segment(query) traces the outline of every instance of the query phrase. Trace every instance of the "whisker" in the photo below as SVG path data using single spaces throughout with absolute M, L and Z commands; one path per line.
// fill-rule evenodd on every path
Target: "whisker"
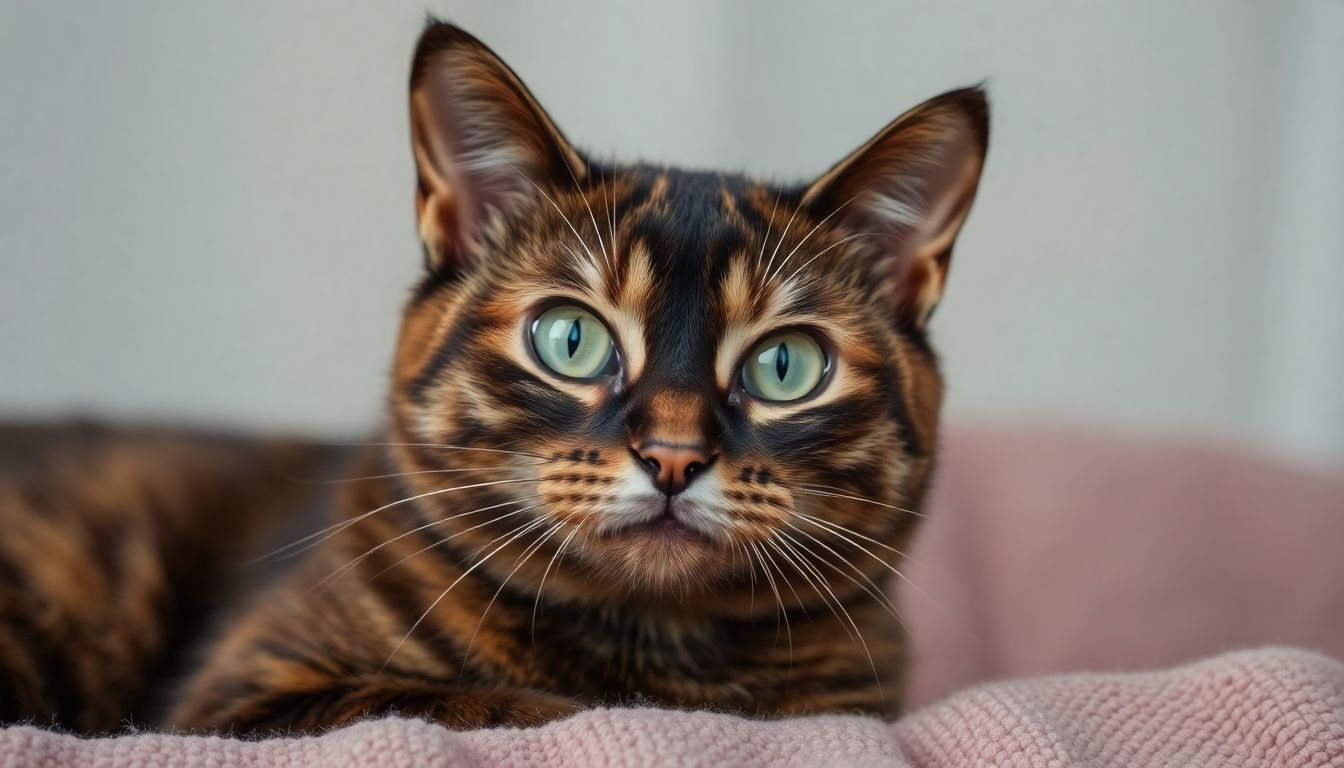
M 613 262 L 617 261 L 619 256 L 619 250 L 617 246 L 616 236 L 615 219 L 613 208 L 608 198 L 607 182 L 604 171 L 601 177 L 601 181 L 604 205 L 607 215 L 607 219 L 609 226 L 610 241 L 612 242 L 612 258 Z
M 780 579 L 793 595 L 800 610 L 803 612 L 804 616 L 810 618 L 810 615 L 805 604 L 790 581 L 786 579 L 782 568 L 780 568 L 771 555 L 768 549 L 761 548 L 760 553 L 764 555 L 775 568 L 779 575 Z
M 601 252 L 609 271 L 614 267 L 609 257 L 594 214 L 592 209 L 587 200 L 587 196 L 579 184 L 572 168 L 566 163 L 566 165 L 576 190 L 583 201 L 589 213 L 591 222 L 594 228 L 595 235 L 598 239 Z M 591 167 L 587 166 L 587 173 L 591 174 Z
M 524 172 L 513 164 L 508 164 L 544 197 L 560 215 L 594 265 L 597 266 L 597 260 L 580 234 L 569 218 L 550 195 Z
M 826 253 L 857 238 L 871 236 L 871 233 L 858 233 L 846 237 L 831 245 L 826 247 L 802 264 L 787 278 L 786 282 L 791 281 L 804 269 L 817 259 Z
M 554 459 L 534 453 L 495 448 L 472 446 L 462 446 L 433 443 L 370 442 L 319 442 L 312 444 L 325 447 L 412 447 L 435 448 L 451 450 L 485 452 L 521 456 L 538 459 L 544 461 L 554 461 Z
M 779 556 L 781 560 L 791 565 L 794 571 L 798 572 L 814 590 L 821 599 L 828 609 L 835 613 L 835 611 L 813 581 L 808 573 L 791 557 L 782 549 L 774 536 L 764 541 L 764 544 L 774 549 Z M 849 629 L 845 625 L 844 630 L 849 633 Z M 854 640 L 853 635 L 849 635 L 852 642 Z M 799 596 L 795 592 L 795 598 Z M 800 605 L 802 600 L 798 598 Z M 837 619 L 840 617 L 836 614 Z
M 531 511 L 543 507 L 544 503 L 511 511 L 481 523 L 469 527 L 437 540 L 406 556 L 370 577 L 370 580 L 375 579 L 392 570 L 409 560 L 422 554 L 445 544 L 461 535 L 495 523 L 501 520 Z M 498 540 L 501 536 L 487 543 L 486 546 Z
M 563 162 L 578 193 L 584 200 L 585 206 L 589 208 L 590 218 L 594 226 L 595 232 L 599 240 L 604 261 L 607 264 L 609 271 L 613 266 L 608 258 L 604 244 L 602 244 L 602 238 L 591 208 L 587 202 L 586 196 L 578 181 L 573 168 L 568 162 Z M 550 142 L 557 152 L 562 155 L 565 154 L 564 150 L 560 145 L 553 135 Z M 587 174 L 591 175 L 591 167 L 585 159 L 585 168 Z M 544 194 L 546 193 L 529 178 L 527 179 L 535 187 Z M 575 229 L 572 224 L 570 226 L 571 230 Z M 565 216 L 567 224 L 569 219 Z M 561 211 L 562 218 L 565 214 Z M 577 238 L 579 233 L 575 232 Z M 519 169 L 518 173 L 523 173 Z M 527 178 L 525 173 L 523 178 Z M 551 205 L 555 205 L 553 200 Z M 558 205 L 556 208 L 559 211 Z M 580 242 L 583 242 L 580 237 Z M 587 250 L 586 245 L 584 250 Z
M 899 550 L 884 543 L 838 524 L 808 515 L 795 509 L 795 513 L 801 518 L 831 532 L 881 564 L 914 589 L 936 604 L 939 602 L 912 581 L 902 572 L 886 560 L 846 536 L 847 533 L 875 544 L 886 549 L 915 564 L 920 564 Z
M 339 581 L 340 575 L 346 572 L 381 549 L 407 537 L 428 529 L 468 515 L 477 514 L 513 504 L 519 504 L 540 498 L 545 494 L 538 494 L 533 496 L 510 500 L 453 515 L 421 525 L 413 529 L 404 532 L 373 547 L 345 564 L 311 587 L 305 593 L 310 592 L 335 577 Z M 481 525 L 485 525 L 503 518 L 502 516 Z M 463 532 L 473 530 L 479 525 L 463 530 Z M 374 576 L 382 575 L 389 568 Z M 393 565 L 400 565 L 403 560 Z
M 734 546 L 740 546 L 742 550 L 744 558 L 747 562 L 749 579 L 750 579 L 750 592 L 749 615 L 754 617 L 754 607 L 756 591 L 756 573 L 754 563 L 750 559 L 744 545 L 736 544 Z
M 761 263 L 764 259 L 764 251 L 768 243 L 775 213 L 776 213 L 782 190 L 777 190 L 776 196 L 767 225 L 767 229 L 764 237 L 761 243 L 761 248 L 758 255 L 757 266 L 760 267 Z
M 888 504 L 872 499 L 829 490 L 814 490 L 827 487 L 801 484 L 794 489 L 801 492 L 816 496 L 847 499 L 871 504 L 919 517 L 924 517 L 924 513 Z
M 775 548 L 782 557 L 796 568 L 808 582 L 812 588 L 831 611 L 849 637 L 849 642 L 859 644 L 863 649 L 863 655 L 868 657 L 868 664 L 872 669 L 872 680 L 878 688 L 878 698 L 886 706 L 887 696 L 882 686 L 882 676 L 878 672 L 878 665 L 872 657 L 872 653 L 863 635 L 863 631 L 849 613 L 849 609 L 845 607 L 819 570 L 813 564 L 788 542 L 798 542 L 783 531 L 774 531 L 784 537 L 777 542 L 772 539 L 767 539 L 767 543 L 775 543 Z M 817 558 L 815 553 L 798 543 L 800 549 L 818 560 L 825 562 L 824 558 Z M 816 581 L 799 567 L 804 566 L 816 577 Z M 816 589 L 819 583 L 828 594 L 821 593 L 821 589 Z M 785 550 L 792 551 L 794 557 L 789 557 Z M 831 600 L 827 601 L 827 594 L 831 595 Z M 844 626 L 848 620 L 848 627 Z M 852 628 L 853 632 L 848 630 Z
M 764 282 L 768 282 L 768 275 L 771 274 L 771 268 L 790 227 L 799 212 L 799 208 L 795 208 L 792 214 L 781 232 L 780 237 L 769 261 L 766 266 L 764 273 L 767 277 Z
M 869 542 L 889 551 L 903 559 L 918 564 L 915 560 L 906 553 L 885 543 L 847 527 L 822 518 L 811 515 L 795 508 L 794 513 L 803 519 L 812 522 L 820 527 L 830 528 L 838 534 L 846 533 Z M 859 546 L 851 542 L 855 546 Z
M 478 634 L 489 611 L 510 580 L 517 572 L 546 541 L 565 526 L 564 521 L 558 521 L 534 542 L 524 549 L 513 568 L 502 581 L 483 611 L 464 651 L 462 664 L 459 675 L 459 683 L 465 674 L 466 665 Z
M 377 513 L 397 506 L 431 496 L 468 489 L 536 481 L 532 478 L 519 478 L 471 484 L 444 489 L 438 489 L 398 500 L 361 514 L 349 520 L 339 522 L 289 543 L 247 562 L 252 563 L 279 556 L 297 547 L 302 547 L 298 551 L 284 556 L 279 559 L 291 557 L 320 545 L 348 528 Z M 310 545 L 301 546 L 314 539 L 319 539 Z
M 562 248 L 576 261 L 581 262 L 583 259 L 578 253 L 567 244 L 563 242 L 556 243 Z
M 350 483 L 421 475 L 458 473 L 463 472 L 495 470 L 504 471 L 531 471 L 534 467 L 490 466 L 421 470 L 345 478 L 317 480 L 285 476 L 286 480 L 307 485 L 320 485 Z
M 774 578 L 769 566 L 767 565 L 760 546 L 757 542 L 749 542 L 750 548 L 761 565 L 761 569 L 767 580 L 776 599 L 779 610 L 776 622 L 776 637 L 775 642 L 777 647 L 778 638 L 779 620 L 782 616 L 788 642 L 789 654 L 789 676 L 790 678 L 793 664 L 793 647 L 790 624 L 787 610 L 784 606 L 781 594 L 778 589 Z
M 617 239 L 617 233 L 620 229 L 619 218 L 619 201 L 616 196 L 616 191 L 613 187 L 612 191 L 611 214 L 611 237 L 613 244 L 613 257 L 619 257 L 619 250 L 616 245 Z
M 562 542 L 553 555 L 542 576 L 534 603 L 531 620 L 531 635 L 532 643 L 535 647 L 535 629 L 539 606 L 548 575 L 551 570 L 555 565 L 569 543 L 576 536 L 586 523 L 587 519 L 580 521 L 575 528 Z
M 424 620 L 451 591 L 454 587 L 479 567 L 490 560 L 497 553 L 545 518 L 538 519 L 524 524 L 507 540 L 501 544 L 484 557 L 471 565 L 446 588 L 439 595 L 411 626 L 389 655 L 379 670 L 377 674 L 381 674 L 417 628 Z
M 899 550 L 884 543 L 841 525 L 809 515 L 795 509 L 794 513 L 803 519 L 837 536 L 868 556 L 880 563 L 934 605 L 947 618 L 967 629 L 965 620 L 952 614 L 944 605 L 926 590 L 915 583 L 901 571 L 884 559 L 846 536 L 847 533 L 875 544 L 896 554 L 905 560 L 919 566 L 923 564 Z
M 859 639 L 848 628 L 854 623 L 851 619 L 847 625 L 848 610 L 843 617 L 836 610 L 844 611 L 844 606 L 828 584 L 823 574 L 796 549 L 783 539 L 769 538 L 766 542 L 774 546 L 774 550 L 806 580 L 823 603 L 840 622 L 851 643 L 859 643 Z M 774 531 L 779 534 L 785 531 Z M 820 591 L 825 588 L 825 593 Z
M 838 560 L 856 573 L 866 582 L 866 586 L 855 579 L 824 558 L 816 558 L 821 562 L 829 566 L 839 574 L 861 588 L 872 597 L 895 619 L 903 626 L 905 626 L 899 611 L 882 589 L 875 583 L 861 570 L 840 553 L 821 540 L 786 520 L 785 524 L 799 534 L 804 536 L 830 553 Z M 795 540 L 781 529 L 780 534 L 793 541 L 801 547 L 801 543 Z
M 852 642 L 856 641 L 862 648 L 872 669 L 880 700 L 885 706 L 885 695 L 877 666 L 862 632 L 846 608 L 834 593 L 820 572 L 790 545 L 781 538 L 777 544 L 777 550 L 787 561 L 796 559 L 795 568 L 799 564 L 807 566 L 816 577 L 817 582 L 823 587 L 830 598 L 829 603 L 814 584 L 814 589 L 841 622 L 843 627 L 847 620 L 849 627 L 845 630 L 850 636 Z M 784 547 L 793 552 L 794 558 L 785 557 Z M 805 578 L 812 584 L 812 578 L 804 573 Z M 767 542 L 776 543 L 773 538 Z M 853 628 L 853 633 L 848 629 Z
M 857 198 L 857 194 L 839 206 L 819 222 L 810 230 L 803 237 L 786 256 L 772 274 L 767 274 L 765 279 L 767 283 L 772 280 L 773 276 L 777 276 L 796 252 L 808 241 L 813 234 L 821 228 L 824 224 Z

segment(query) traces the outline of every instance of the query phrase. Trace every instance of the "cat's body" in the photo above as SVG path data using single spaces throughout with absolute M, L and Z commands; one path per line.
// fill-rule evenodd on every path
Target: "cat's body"
M 457 727 L 538 723 L 586 706 L 632 701 L 777 715 L 831 711 L 894 712 L 899 702 L 905 634 L 881 587 L 912 535 L 935 455 L 941 380 L 923 326 L 941 294 L 953 241 L 972 201 L 988 137 L 985 99 L 976 89 L 945 94 L 906 114 L 813 184 L 780 188 L 733 175 L 592 164 L 569 145 L 511 71 L 478 42 L 454 27 L 435 23 L 422 38 L 412 70 L 412 131 L 419 175 L 417 211 L 429 269 L 408 303 L 393 370 L 389 434 L 346 470 L 353 479 L 332 502 L 327 527 L 285 550 L 295 564 L 237 604 L 191 665 L 160 725 L 242 731 L 318 728 L 391 711 L 434 718 Z M 17 715 L 42 717 L 44 709 L 19 705 Z M 19 586 L 0 597 L 19 605 Z

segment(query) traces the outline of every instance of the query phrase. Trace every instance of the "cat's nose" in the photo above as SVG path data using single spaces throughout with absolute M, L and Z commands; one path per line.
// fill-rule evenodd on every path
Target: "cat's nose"
M 656 487 L 669 496 L 679 494 L 712 463 L 713 458 L 702 444 L 671 443 L 658 441 L 647 441 L 636 447 L 632 447 L 632 451 L 650 474 Z

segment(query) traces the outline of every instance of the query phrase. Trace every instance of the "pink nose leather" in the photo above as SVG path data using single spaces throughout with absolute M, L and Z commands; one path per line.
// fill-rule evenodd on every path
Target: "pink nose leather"
M 675 444 L 656 442 L 648 442 L 636 449 L 639 458 L 645 465 L 653 477 L 655 485 L 670 497 L 683 491 L 699 472 L 706 468 L 710 459 L 703 447 L 697 445 Z

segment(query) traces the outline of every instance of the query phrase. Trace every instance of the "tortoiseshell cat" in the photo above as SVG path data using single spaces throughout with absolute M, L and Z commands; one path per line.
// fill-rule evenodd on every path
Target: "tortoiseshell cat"
M 891 715 L 898 706 L 906 641 L 882 586 L 910 538 L 934 460 L 942 386 L 924 327 L 943 290 L 954 240 L 971 206 L 987 147 L 988 105 L 978 88 L 947 92 L 906 113 L 811 184 L 779 187 L 730 174 L 594 163 L 569 144 L 514 73 L 480 42 L 452 25 L 431 22 L 418 43 L 410 80 L 412 142 L 418 171 L 417 216 L 428 268 L 408 303 L 394 365 L 387 438 L 364 452 L 327 514 L 330 526 L 285 549 L 296 564 L 255 589 L 238 588 L 235 561 L 301 502 L 294 485 L 259 467 L 312 475 L 314 450 L 159 435 L 77 435 L 81 450 L 38 461 L 0 483 L 0 719 L 52 719 L 85 730 L 107 730 L 131 716 L 178 728 L 248 732 L 320 728 L 392 711 L 465 727 L 537 724 L 595 704 L 628 701 L 774 715 L 846 711 Z M 193 657 L 163 716 L 147 715 L 156 677 L 184 665 L 169 652 L 225 591 L 242 593 L 211 641 Z

